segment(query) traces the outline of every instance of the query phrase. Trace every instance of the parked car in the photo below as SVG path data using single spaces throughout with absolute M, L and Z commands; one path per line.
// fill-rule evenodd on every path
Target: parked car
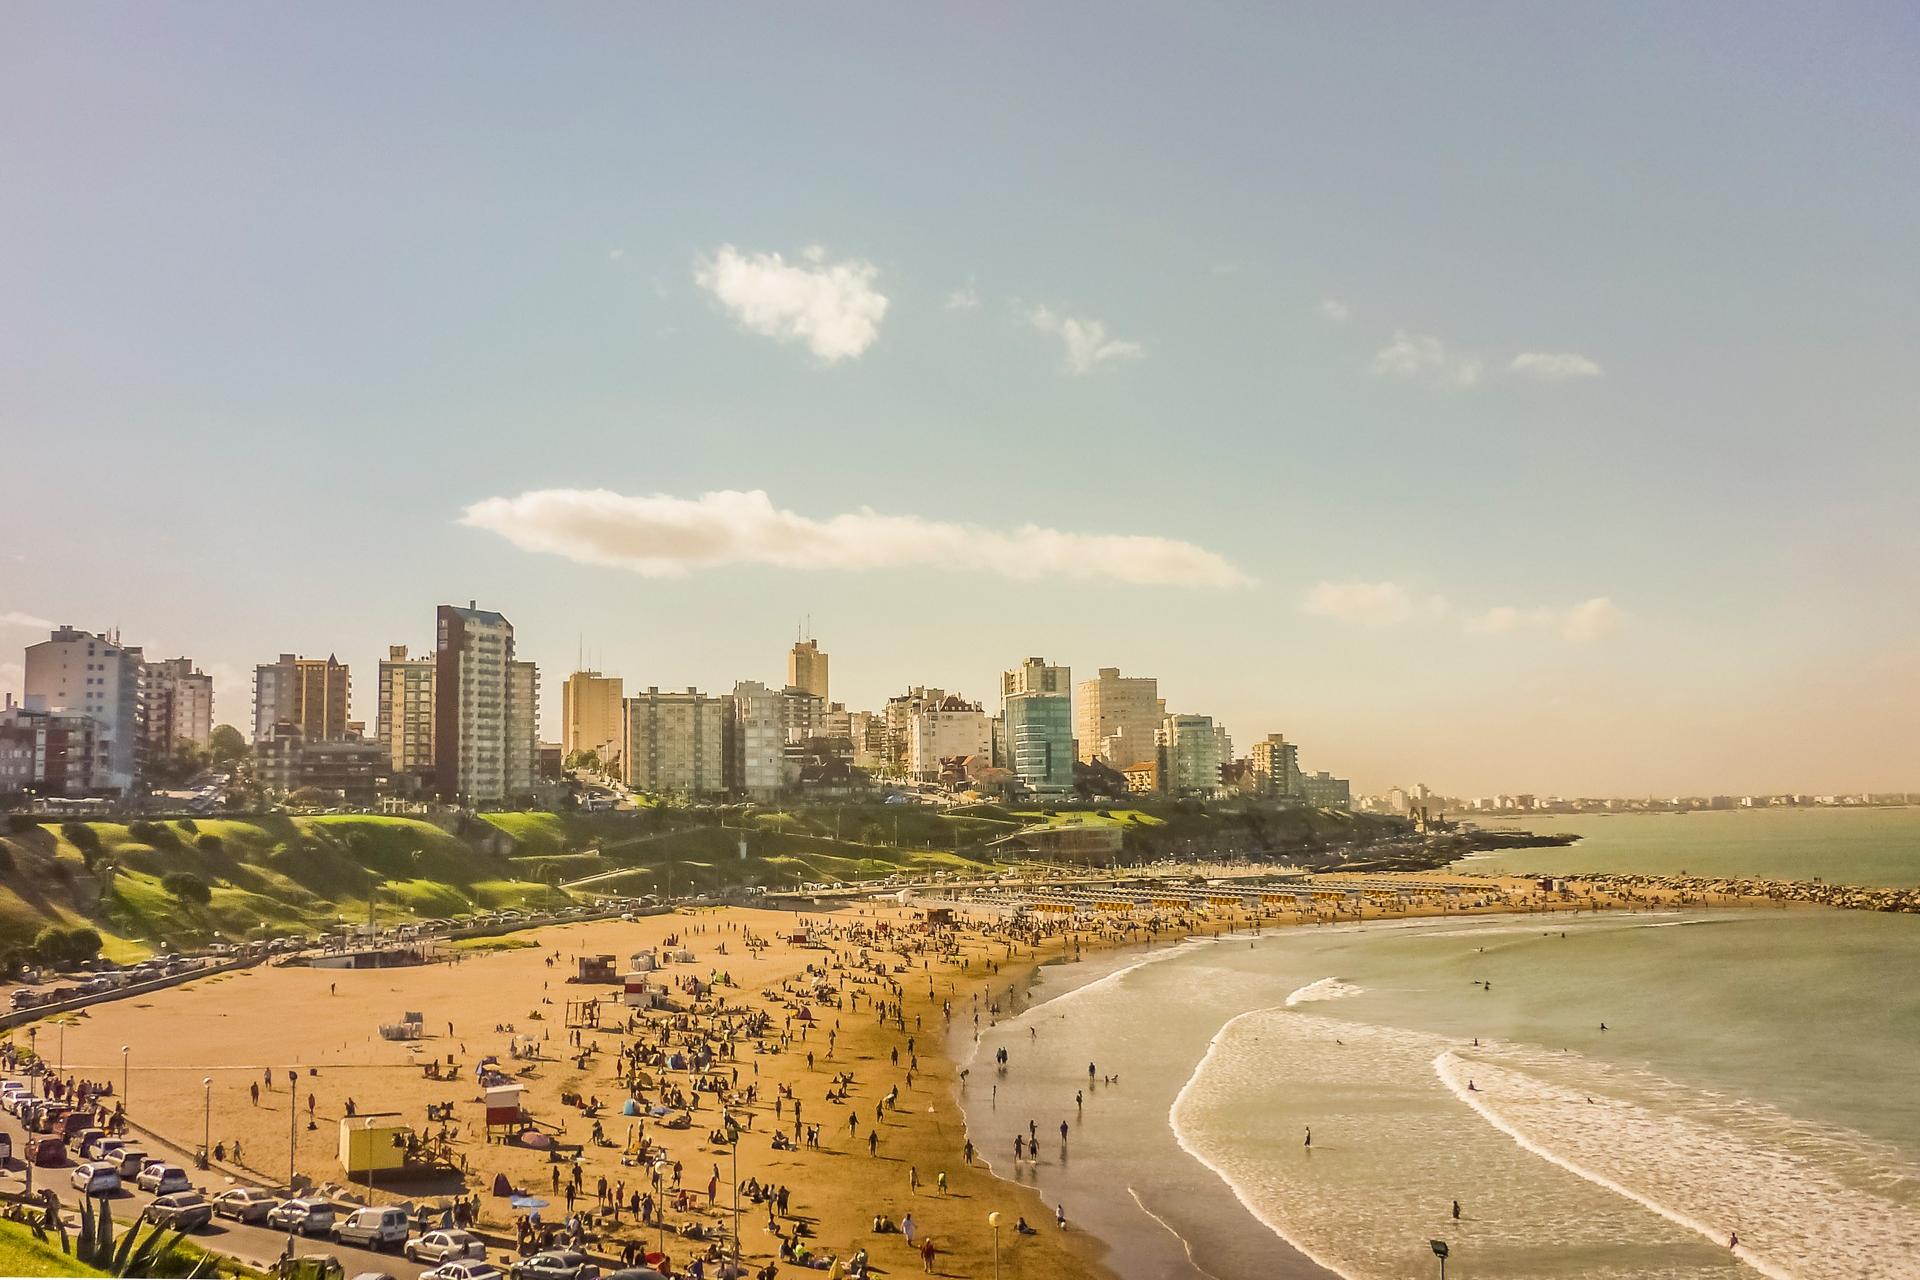
M 443 1229 L 428 1232 L 408 1242 L 404 1247 L 405 1256 L 411 1260 L 438 1264 L 457 1259 L 485 1259 L 485 1244 L 469 1232 L 456 1229 Z
M 117 1166 L 102 1162 L 80 1164 L 70 1173 L 70 1184 L 88 1197 L 109 1195 L 121 1190 L 121 1181 Z
M 143 1148 L 127 1146 L 122 1148 L 109 1158 L 115 1161 L 124 1181 L 133 1181 L 153 1161 L 151 1155 Z
M 13 1143 L 11 1134 L 0 1131 L 0 1165 L 10 1164 L 13 1158 Z
M 574 1250 L 558 1250 L 538 1253 L 523 1259 L 510 1268 L 511 1280 L 598 1280 L 600 1269 L 590 1261 L 585 1254 Z
M 99 1155 L 95 1148 L 97 1143 L 106 1137 L 105 1130 L 97 1127 L 86 1127 L 70 1137 L 69 1142 L 70 1148 L 85 1158 L 92 1159 Z
M 30 1136 L 26 1150 L 28 1161 L 38 1167 L 61 1167 L 67 1163 L 67 1150 L 65 1144 L 58 1137 L 41 1137 L 35 1138 Z
M 288 1200 L 275 1207 L 267 1216 L 267 1224 L 273 1228 L 312 1236 L 325 1235 L 331 1231 L 336 1217 L 335 1207 L 329 1202 L 318 1198 L 307 1197 Z
M 214 1197 L 212 1203 L 215 1214 L 245 1223 L 256 1223 L 266 1221 L 279 1202 L 276 1197 L 265 1191 L 250 1187 L 235 1187 Z
M 420 1280 L 504 1280 L 503 1273 L 496 1267 L 484 1261 L 450 1261 L 421 1273 Z
M 213 1217 L 213 1204 L 198 1190 L 167 1194 L 152 1201 L 143 1212 L 143 1216 L 154 1225 L 181 1231 L 197 1231 L 209 1226 Z
M 136 1184 L 139 1188 L 157 1196 L 192 1190 L 192 1183 L 185 1170 L 180 1166 L 157 1161 L 148 1164 L 136 1178 Z
M 333 1236 L 338 1242 L 376 1249 L 404 1247 L 409 1235 L 409 1217 L 404 1210 L 393 1207 L 364 1207 L 354 1211 L 334 1227 Z

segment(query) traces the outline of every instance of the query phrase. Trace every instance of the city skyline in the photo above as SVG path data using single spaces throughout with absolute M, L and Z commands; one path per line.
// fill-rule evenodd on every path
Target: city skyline
M 20 651 L 54 625 L 114 628 L 152 654 L 190 654 L 214 679 L 217 720 L 246 727 L 249 673 L 279 653 L 338 654 L 362 675 L 353 716 L 372 722 L 371 677 L 390 643 L 430 652 L 434 604 L 473 599 L 508 616 L 545 681 L 542 738 L 558 740 L 559 689 L 583 637 L 628 689 L 777 685 L 794 621 L 807 617 L 833 657 L 834 700 L 865 710 L 918 683 L 990 701 L 1000 671 L 1025 655 L 1157 677 L 1170 711 L 1211 715 L 1242 747 L 1279 731 L 1364 792 L 1423 780 L 1448 793 L 1633 794 L 1901 790 L 1920 777 L 1920 523 L 1913 501 L 1918 179 L 1903 156 L 1919 117 L 1910 20 L 1856 7 L 1815 18 L 1740 10 L 1533 15 L 1473 27 L 1429 13 L 1126 14 L 1082 57 L 1090 13 L 1022 14 L 1017 42 L 991 13 L 785 15 L 479 10 L 454 42 L 428 12 L 320 11 L 30 9 L 7 19 L 27 58 L 0 80 L 0 145 L 19 197 L 0 206 L 0 428 L 19 476 L 0 537 L 0 691 L 21 691 Z M 862 74 L 823 86 L 820 65 Z

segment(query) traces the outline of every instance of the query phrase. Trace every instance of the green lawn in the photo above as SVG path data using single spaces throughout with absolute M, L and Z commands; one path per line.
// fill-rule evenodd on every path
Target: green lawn
M 50 1236 L 47 1242 L 38 1241 L 24 1224 L 0 1221 L 0 1276 L 24 1277 L 31 1276 L 64 1276 L 89 1277 L 106 1276 L 107 1272 L 83 1266 L 60 1250 L 56 1236 Z

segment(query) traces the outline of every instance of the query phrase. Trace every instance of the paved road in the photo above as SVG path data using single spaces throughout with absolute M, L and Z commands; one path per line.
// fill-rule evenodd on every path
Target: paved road
M 286 1234 L 265 1227 L 216 1218 L 211 1226 L 190 1236 L 199 1245 L 258 1267 L 268 1268 L 285 1252 Z M 295 1246 L 300 1255 L 328 1253 L 338 1258 L 349 1276 L 365 1273 L 384 1273 L 402 1280 L 415 1280 L 425 1268 L 396 1255 L 339 1245 L 327 1239 L 299 1237 Z M 37 1190 L 52 1187 L 64 1205 L 77 1212 L 81 1196 L 69 1183 L 73 1165 L 57 1168 L 32 1169 L 32 1184 Z M 153 1197 L 128 1185 L 110 1201 L 116 1225 L 122 1229 L 136 1218 Z M 22 1188 L 27 1170 L 17 1157 L 0 1174 L 0 1184 L 11 1190 Z M 18 1120 L 0 1111 L 0 1129 L 11 1136 L 16 1154 L 24 1150 L 25 1132 Z M 217 1173 L 197 1179 L 202 1190 L 214 1195 L 235 1185 Z M 139 1143 L 165 1158 L 178 1158 L 178 1154 L 155 1149 L 161 1145 L 144 1138 Z M 191 1160 L 180 1162 L 191 1170 Z

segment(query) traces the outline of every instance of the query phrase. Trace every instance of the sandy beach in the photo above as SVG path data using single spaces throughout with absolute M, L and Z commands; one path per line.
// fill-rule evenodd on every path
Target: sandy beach
M 935 930 L 916 906 L 870 905 L 807 913 L 737 907 L 528 930 L 514 949 L 460 953 L 457 962 L 361 972 L 282 966 L 214 977 L 153 996 L 97 1006 L 62 1028 L 43 1024 L 38 1047 L 69 1076 L 121 1084 L 132 1120 L 191 1151 L 205 1122 L 228 1158 L 210 1182 L 286 1183 L 291 1100 L 296 1173 L 318 1185 L 345 1183 L 337 1153 L 339 1117 L 392 1111 L 425 1133 L 429 1105 L 451 1104 L 452 1149 L 467 1178 L 376 1187 L 381 1203 L 467 1191 L 478 1195 L 481 1225 L 511 1232 L 516 1215 L 492 1190 L 497 1176 L 552 1203 L 542 1216 L 556 1222 L 567 1213 L 546 1151 L 484 1140 L 475 1065 L 490 1054 L 525 1087 L 524 1110 L 560 1143 L 581 1143 L 582 1212 L 596 1207 L 600 1179 L 625 1200 L 650 1189 L 647 1168 L 620 1161 L 631 1140 L 642 1136 L 678 1165 L 692 1204 L 664 1212 L 667 1228 L 640 1228 L 629 1212 L 595 1217 L 596 1251 L 616 1255 L 627 1241 L 663 1251 L 680 1267 L 709 1243 L 675 1236 L 695 1224 L 713 1241 L 730 1233 L 732 1153 L 709 1139 L 723 1112 L 716 1091 L 691 1094 L 691 1125 L 681 1130 L 619 1114 L 629 1092 L 620 1050 L 694 1035 L 719 1048 L 723 1018 L 765 1014 L 758 1045 L 741 1033 L 701 1077 L 732 1092 L 731 1112 L 747 1126 L 738 1147 L 739 1179 L 789 1191 L 788 1215 L 773 1222 L 819 1257 L 845 1260 L 861 1247 L 887 1273 L 919 1269 L 923 1260 L 899 1232 L 874 1232 L 876 1214 L 900 1224 L 907 1213 L 936 1246 L 935 1274 L 992 1276 L 995 1240 L 986 1215 L 998 1211 L 1001 1276 L 1105 1276 L 1102 1240 L 1054 1222 L 1053 1206 L 969 1160 L 949 1035 L 979 1014 L 983 1026 L 1018 1010 L 1031 966 L 1105 947 L 1175 941 L 1186 936 L 1354 918 L 1350 908 L 1330 906 L 1316 917 L 1289 911 L 1085 919 L 972 915 Z M 666 952 L 671 939 L 693 955 L 660 971 L 681 1014 L 653 1013 L 632 1035 L 614 987 L 568 982 L 581 955 Z M 1541 894 L 1530 881 L 1495 880 L 1473 908 L 1424 897 L 1367 916 L 1586 907 L 1589 897 Z M 742 1202 L 742 1261 L 755 1270 L 779 1254 L 767 1205 Z M 643 1102 L 692 1087 L 688 1071 L 641 1067 Z M 567 1002 L 603 998 L 599 1029 L 581 1029 L 571 1044 Z M 423 1039 L 395 1043 L 378 1032 L 410 1011 L 424 1018 Z M 599 1099 L 607 1146 L 590 1141 L 593 1121 L 561 1098 Z M 801 1105 L 802 1147 L 778 1151 L 772 1135 L 794 1133 L 794 1099 Z M 452 1059 L 451 1078 L 430 1078 L 426 1065 Z M 842 1100 L 828 1099 L 842 1073 L 851 1074 Z M 514 1058 L 532 1043 L 537 1060 Z

